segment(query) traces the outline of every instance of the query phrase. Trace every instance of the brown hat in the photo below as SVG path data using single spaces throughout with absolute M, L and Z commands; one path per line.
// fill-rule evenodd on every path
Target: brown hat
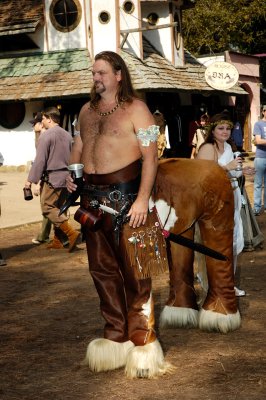
M 34 126 L 36 123 L 41 122 L 42 122 L 42 114 L 41 112 L 37 112 L 34 117 L 35 118 L 31 120 L 28 122 Z

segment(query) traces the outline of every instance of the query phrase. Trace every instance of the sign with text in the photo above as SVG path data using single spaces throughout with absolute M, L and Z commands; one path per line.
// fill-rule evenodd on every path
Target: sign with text
M 205 78 L 208 85 L 215 89 L 220 90 L 230 89 L 232 87 L 238 82 L 239 76 L 238 71 L 234 65 L 227 62 L 220 61 L 216 61 L 207 67 L 205 74 Z

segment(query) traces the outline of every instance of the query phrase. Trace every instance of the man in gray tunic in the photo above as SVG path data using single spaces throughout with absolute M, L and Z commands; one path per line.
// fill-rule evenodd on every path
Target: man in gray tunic
M 42 112 L 42 122 L 45 129 L 47 129 L 45 135 L 41 135 L 39 140 L 35 159 L 33 163 L 24 187 L 30 188 L 33 183 L 37 184 L 42 179 L 41 200 L 41 206 L 42 214 L 48 218 L 54 225 L 54 237 L 52 243 L 47 246 L 55 249 L 64 248 L 60 240 L 60 231 L 64 233 L 68 238 L 69 244 L 69 252 L 72 251 L 79 237 L 79 233 L 72 228 L 68 221 L 67 214 L 58 215 L 60 208 L 64 202 L 67 194 L 65 179 L 68 175 L 68 171 L 67 167 L 69 163 L 72 141 L 71 135 L 59 126 L 60 120 L 60 114 L 58 109 L 54 107 L 50 107 Z

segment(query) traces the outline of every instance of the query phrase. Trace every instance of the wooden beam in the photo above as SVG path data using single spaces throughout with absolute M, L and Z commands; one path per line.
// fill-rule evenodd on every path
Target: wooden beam
M 123 36 L 123 34 L 127 34 L 137 32 L 152 30 L 162 29 L 170 27 L 173 27 L 177 25 L 177 22 L 175 22 L 171 23 L 162 25 L 148 25 L 145 27 L 129 29 L 125 30 L 121 30 L 120 32 Z
M 122 49 L 126 41 L 129 34 L 130 33 L 141 32 L 145 31 L 162 29 L 166 28 L 173 27 L 177 26 L 178 22 L 174 22 L 172 23 L 160 25 L 148 25 L 145 27 L 128 29 L 126 30 L 121 30 L 120 33 L 122 35 L 123 39 L 120 45 L 121 50 Z

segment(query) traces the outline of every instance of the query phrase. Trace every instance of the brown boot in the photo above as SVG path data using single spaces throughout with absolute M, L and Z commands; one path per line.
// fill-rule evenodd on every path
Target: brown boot
M 57 234 L 56 230 L 55 228 L 54 235 L 52 242 L 47 245 L 46 248 L 49 249 L 63 249 L 64 247 Z
M 67 220 L 60 225 L 60 229 L 67 235 L 69 242 L 69 247 L 68 251 L 71 252 L 75 246 L 78 239 L 79 239 L 80 233 L 73 229 L 69 223 L 68 222 Z

